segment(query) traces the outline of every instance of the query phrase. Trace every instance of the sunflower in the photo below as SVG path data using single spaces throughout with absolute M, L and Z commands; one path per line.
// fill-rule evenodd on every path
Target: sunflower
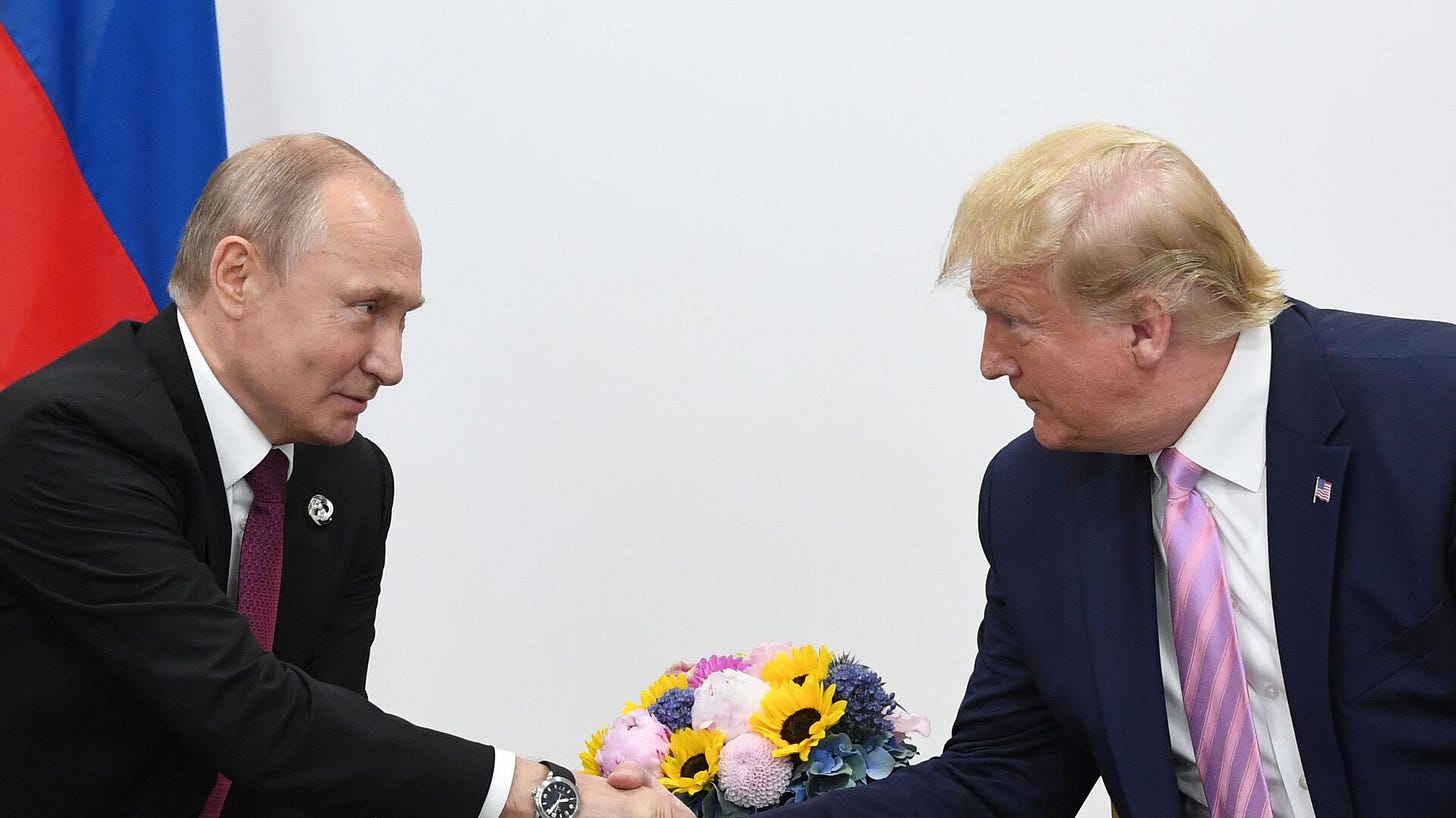
M 695 795 L 709 785 L 718 773 L 719 755 L 725 743 L 725 735 L 715 730 L 699 730 L 688 728 L 674 732 L 670 740 L 668 754 L 663 758 L 661 783 L 674 793 L 685 795 Z
M 602 774 L 598 757 L 598 753 L 602 746 L 604 738 L 609 728 L 603 728 L 594 734 L 586 743 L 586 749 L 579 756 L 584 774 L 598 776 Z
M 772 685 L 777 685 L 785 683 L 800 684 L 807 682 L 819 682 L 826 678 L 833 655 L 826 647 L 802 646 L 780 653 L 763 666 L 762 679 Z
M 752 729 L 775 744 L 773 755 L 777 757 L 797 755 L 801 761 L 807 761 L 812 748 L 824 738 L 829 728 L 838 723 L 845 713 L 847 702 L 834 700 L 835 685 L 826 688 L 816 681 L 803 684 L 782 684 L 772 689 L 762 699 L 759 712 L 752 715 L 750 721 Z
M 680 672 L 670 672 L 660 677 L 642 692 L 640 702 L 627 702 L 624 706 L 622 711 L 623 715 L 634 710 L 650 708 L 668 690 L 676 688 L 688 688 L 687 674 Z

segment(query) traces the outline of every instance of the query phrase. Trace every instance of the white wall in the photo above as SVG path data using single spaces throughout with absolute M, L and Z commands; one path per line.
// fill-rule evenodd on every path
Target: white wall
M 418 721 L 532 754 L 573 761 L 582 741 L 670 662 L 782 638 L 854 651 L 885 674 L 905 704 L 933 719 L 932 753 L 945 741 L 973 656 L 986 565 L 976 542 L 975 500 L 984 464 L 1030 417 L 1006 387 L 977 377 L 980 317 L 962 296 L 930 289 L 962 188 L 1010 150 L 1060 126 L 1088 120 L 1122 121 L 1173 139 L 1202 164 L 1294 295 L 1318 304 L 1452 320 L 1452 216 L 1452 5 L 1434 0 L 1394 8 L 1321 3 L 1270 11 L 1267 3 L 766 3 L 357 2 L 218 0 L 230 145 L 235 149 L 280 131 L 324 130 L 353 141 L 403 184 L 426 243 L 426 308 L 409 323 L 406 383 L 376 401 L 362 427 L 392 455 L 399 491 L 371 687 L 380 705 Z M 1107 815 L 1099 793 L 1083 815 Z

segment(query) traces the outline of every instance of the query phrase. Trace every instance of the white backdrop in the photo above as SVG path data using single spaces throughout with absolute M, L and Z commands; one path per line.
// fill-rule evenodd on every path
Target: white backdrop
M 218 0 L 229 140 L 233 150 L 275 133 L 318 129 L 350 139 L 402 183 L 424 239 L 426 307 L 409 322 L 405 384 L 382 395 L 361 426 L 391 454 L 399 488 L 370 689 L 379 705 L 419 722 L 535 755 L 573 762 L 583 740 L 670 662 L 785 639 L 853 651 L 884 674 L 905 704 L 933 720 L 932 753 L 945 741 L 974 655 L 986 564 L 977 543 L 975 502 L 985 462 L 1031 418 L 1007 387 L 978 378 L 980 317 L 961 294 L 931 290 L 947 231 L 964 186 L 1011 150 L 1055 128 L 1091 119 L 1124 122 L 1175 140 L 1204 167 L 1293 295 L 1320 305 L 1453 320 L 1451 271 L 1453 6 L 1440 0 L 1376 6 L 1346 4 L 1012 3 L 357 2 Z M 1099 790 L 1082 815 L 1107 815 Z

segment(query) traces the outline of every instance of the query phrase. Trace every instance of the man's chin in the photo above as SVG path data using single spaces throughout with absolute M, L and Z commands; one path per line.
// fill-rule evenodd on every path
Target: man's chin
M 337 446 L 346 444 L 353 439 L 357 431 L 357 416 L 352 416 L 345 420 L 337 421 L 326 428 L 316 430 L 305 442 L 311 445 L 324 446 Z
M 1074 451 L 1078 448 L 1075 443 L 1075 439 L 1066 429 L 1052 426 L 1038 418 L 1034 421 L 1032 431 L 1036 440 L 1043 448 L 1054 451 Z

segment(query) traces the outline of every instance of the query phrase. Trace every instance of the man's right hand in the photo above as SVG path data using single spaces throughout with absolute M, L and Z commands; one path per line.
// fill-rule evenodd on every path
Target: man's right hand
M 692 812 L 641 767 L 631 762 L 624 762 L 607 778 L 589 775 L 577 775 L 576 780 L 581 800 L 580 818 L 693 818 Z M 535 809 L 530 795 L 545 776 L 545 767 L 517 757 L 513 785 L 501 818 L 535 818 Z
M 632 762 L 623 762 L 605 779 L 596 776 L 582 775 L 577 778 L 583 806 L 580 818 L 616 818 L 621 815 L 635 818 L 694 818 L 691 810 L 664 787 L 659 780 L 648 775 L 643 768 Z

